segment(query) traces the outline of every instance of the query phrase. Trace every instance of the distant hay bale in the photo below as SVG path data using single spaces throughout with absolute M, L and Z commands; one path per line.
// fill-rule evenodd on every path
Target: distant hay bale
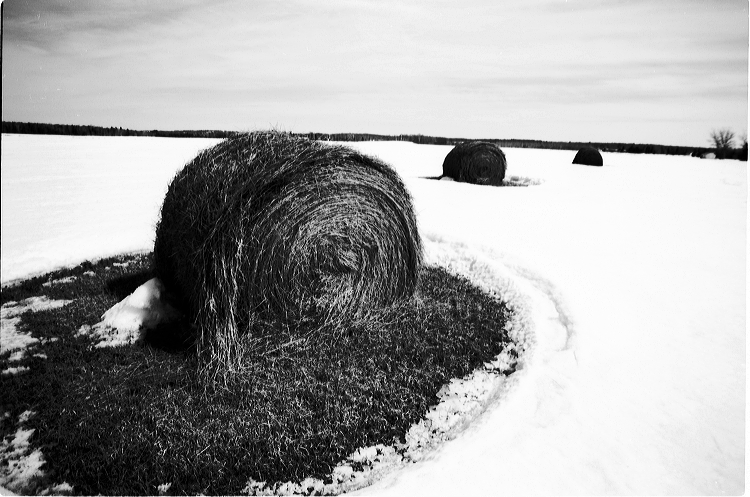
M 584 147 L 579 150 L 573 160 L 572 164 L 577 164 L 595 166 L 603 166 L 603 159 L 600 153 L 597 149 L 590 147 Z
M 507 165 L 505 156 L 501 149 L 492 143 L 477 141 L 459 143 L 448 153 L 444 160 L 442 177 L 450 177 L 456 181 L 474 184 L 498 186 L 502 185 L 505 176 Z
M 342 146 L 331 146 L 277 132 L 256 132 L 232 138 L 200 153 L 176 175 L 167 192 L 156 232 L 154 255 L 156 273 L 166 285 L 180 295 L 196 325 L 198 354 L 204 362 L 231 369 L 239 365 L 239 338 L 252 333 L 255 320 L 292 323 L 296 320 L 312 320 L 328 323 L 366 315 L 369 310 L 387 306 L 414 293 L 423 252 L 410 196 L 398 175 L 385 163 Z

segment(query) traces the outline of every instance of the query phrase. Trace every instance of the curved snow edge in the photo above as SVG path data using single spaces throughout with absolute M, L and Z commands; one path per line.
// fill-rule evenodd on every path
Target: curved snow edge
M 95 264 L 104 259 L 109 259 L 114 257 L 140 255 L 144 255 L 152 252 L 153 247 L 128 250 L 124 252 L 112 250 L 105 252 L 95 257 L 78 257 L 48 265 L 36 270 L 24 272 L 22 276 L 14 276 L 13 278 L 3 279 L 0 275 L 0 288 L 3 289 L 15 287 L 28 280 L 55 272 L 64 269 L 75 267 L 87 261 Z
M 382 444 L 358 449 L 335 467 L 330 476 L 332 483 L 325 484 L 321 479 L 308 478 L 298 483 L 293 482 L 277 483 L 269 486 L 264 482 L 250 479 L 241 493 L 252 495 L 335 495 L 365 488 L 397 469 L 419 461 L 439 448 L 443 443 L 456 437 L 497 401 L 505 397 L 519 382 L 531 360 L 536 343 L 534 321 L 531 315 L 531 298 L 515 282 L 520 276 L 492 258 L 492 254 L 485 255 L 457 242 L 448 242 L 438 237 L 427 235 L 425 239 L 425 263 L 443 266 L 451 273 L 466 277 L 486 292 L 509 305 L 513 312 L 505 327 L 513 343 L 491 361 L 464 378 L 452 380 L 438 392 L 439 402 L 426 413 L 425 418 L 412 426 L 406 435 L 405 442 L 387 446 Z

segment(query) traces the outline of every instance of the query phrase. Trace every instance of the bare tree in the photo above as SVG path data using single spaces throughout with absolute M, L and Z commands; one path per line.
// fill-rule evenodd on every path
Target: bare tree
M 748 161 L 748 134 L 746 130 L 740 137 L 740 141 L 742 145 L 740 149 L 739 160 L 744 161 Z
M 734 132 L 728 128 L 723 128 L 718 130 L 713 130 L 711 133 L 711 140 L 716 150 L 716 157 L 723 160 L 726 156 L 728 151 L 732 148 L 733 140 L 735 136 Z

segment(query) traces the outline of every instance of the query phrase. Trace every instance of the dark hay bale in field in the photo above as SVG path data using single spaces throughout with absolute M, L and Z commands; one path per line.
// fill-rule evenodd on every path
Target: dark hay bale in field
M 156 232 L 154 255 L 156 273 L 168 287 L 180 295 L 196 327 L 198 352 L 204 366 L 213 365 L 230 372 L 240 365 L 242 337 L 253 336 L 254 327 L 270 322 L 292 325 L 306 319 L 330 325 L 365 316 L 369 310 L 389 305 L 414 293 L 422 254 L 411 198 L 399 177 L 387 164 L 344 147 L 327 145 L 277 132 L 257 132 L 234 137 L 200 153 L 176 175 L 166 194 Z
M 450 177 L 456 181 L 474 184 L 498 186 L 502 185 L 505 176 L 507 165 L 505 156 L 501 149 L 491 143 L 478 141 L 463 142 L 456 145 L 446 156 L 443 165 L 443 177 Z
M 577 164 L 595 166 L 603 166 L 603 159 L 600 153 L 597 149 L 590 147 L 584 147 L 578 151 L 572 163 Z

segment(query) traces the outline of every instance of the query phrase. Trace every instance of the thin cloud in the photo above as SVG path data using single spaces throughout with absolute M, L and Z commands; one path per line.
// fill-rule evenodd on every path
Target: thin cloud
M 52 51 L 64 47 L 67 40 L 90 33 L 105 33 L 111 35 L 147 26 L 160 26 L 188 15 L 190 11 L 199 7 L 204 3 L 197 0 L 186 0 L 180 3 L 170 2 L 154 2 L 146 0 L 109 0 L 105 2 L 94 0 L 50 0 L 43 2 L 16 0 L 5 0 L 4 5 L 4 37 L 7 42 L 25 44 Z

